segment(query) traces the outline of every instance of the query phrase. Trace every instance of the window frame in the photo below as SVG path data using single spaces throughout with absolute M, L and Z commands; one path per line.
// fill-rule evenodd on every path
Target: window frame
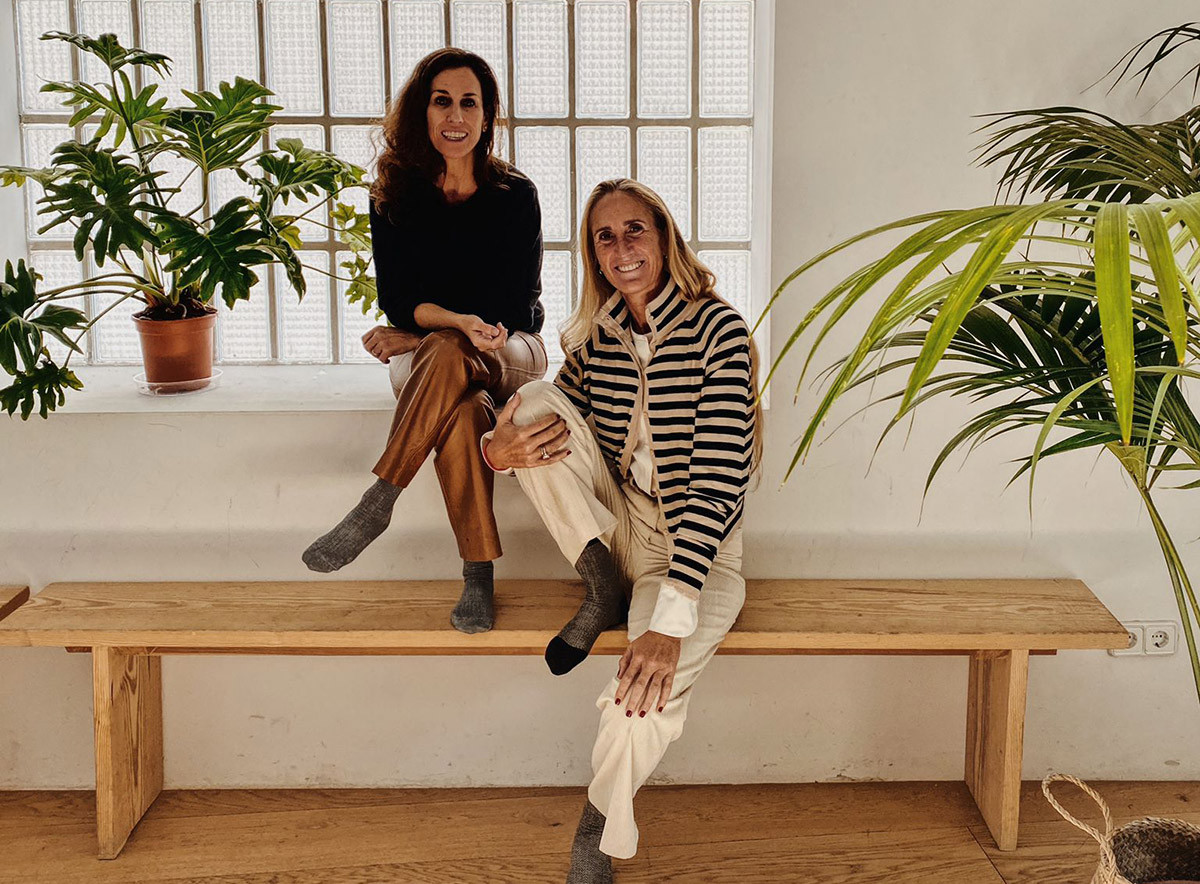
M 629 0 L 627 49 L 629 61 L 627 116 L 602 118 L 577 116 L 576 76 L 576 0 L 567 0 L 567 117 L 516 117 L 516 85 L 514 46 L 517 11 L 512 0 L 504 0 L 506 54 L 503 110 L 507 112 L 500 153 L 515 160 L 515 128 L 535 126 L 563 127 L 569 130 L 568 241 L 546 242 L 546 250 L 570 254 L 570 302 L 577 296 L 579 282 L 577 218 L 583 196 L 577 192 L 577 129 L 592 126 L 624 127 L 630 134 L 629 167 L 632 177 L 638 177 L 638 128 L 649 126 L 675 126 L 688 128 L 690 145 L 690 245 L 696 250 L 723 249 L 748 251 L 750 264 L 747 320 L 753 328 L 769 298 L 771 275 L 771 178 L 775 0 L 753 0 L 753 100 L 750 117 L 701 117 L 700 112 L 700 0 L 691 0 L 691 31 L 690 116 L 677 118 L 641 117 L 638 113 L 637 55 L 639 0 Z M 704 128 L 749 125 L 752 130 L 750 200 L 750 238 L 744 242 L 699 240 L 700 218 L 699 132 Z M 275 273 L 262 273 L 266 299 L 270 357 L 265 360 L 221 359 L 218 347 L 218 365 L 341 365 L 364 361 L 343 352 L 344 318 L 353 306 L 346 303 L 336 280 L 329 280 L 330 362 L 286 362 L 281 359 L 282 293 L 276 291 Z M 333 127 L 378 125 L 379 117 L 332 114 L 332 66 L 329 61 L 331 2 L 316 0 L 322 52 L 321 72 L 323 113 L 319 115 L 277 115 L 278 125 L 322 127 L 325 149 L 333 149 Z M 12 0 L 13 43 L 15 47 L 17 132 L 22 158 L 26 163 L 24 129 L 26 124 L 66 122 L 70 114 L 27 112 L 22 108 L 23 80 L 28 74 L 21 66 L 18 0 Z M 379 0 L 383 99 L 385 109 L 401 84 L 394 83 L 390 0 Z M 196 85 L 208 89 L 206 64 L 208 36 L 204 0 L 191 0 L 194 18 Z M 254 0 L 257 17 L 258 78 L 266 84 L 269 66 L 265 0 Z M 303 250 L 326 253 L 333 268 L 343 247 L 329 234 L 324 240 L 305 240 Z M 24 227 L 26 254 L 32 259 L 40 250 L 63 251 L 70 244 L 61 240 L 35 240 Z M 143 24 L 143 0 L 129 0 L 134 43 L 140 43 Z M 764 362 L 769 363 L 770 345 L 769 323 L 763 322 L 754 335 Z M 439 0 L 443 9 L 442 36 L 448 46 L 453 34 L 451 0 Z M 96 359 L 94 335 L 87 336 L 87 366 L 130 364 Z M 80 0 L 66 0 L 71 29 L 78 30 Z M 72 76 L 79 77 L 83 67 L 78 51 L 70 50 Z M 23 201 L 24 214 L 28 215 L 28 200 Z

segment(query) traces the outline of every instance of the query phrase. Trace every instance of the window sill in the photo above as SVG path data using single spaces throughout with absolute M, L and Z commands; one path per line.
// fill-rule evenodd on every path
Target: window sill
M 68 391 L 65 403 L 55 414 L 236 413 L 322 412 L 393 412 L 395 405 L 386 368 L 378 364 L 360 365 L 224 365 L 217 385 L 201 391 L 173 396 L 150 396 L 139 393 L 133 378 L 142 371 L 140 366 L 84 366 L 75 371 L 85 387 L 80 391 Z

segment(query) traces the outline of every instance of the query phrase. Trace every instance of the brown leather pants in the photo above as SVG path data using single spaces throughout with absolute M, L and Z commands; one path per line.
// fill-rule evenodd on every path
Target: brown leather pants
M 461 557 L 467 561 L 492 561 L 503 553 L 493 510 L 494 472 L 483 462 L 479 438 L 495 425 L 495 403 L 502 403 L 525 382 L 543 378 L 547 367 L 545 349 L 539 336 L 521 332 L 513 333 L 504 349 L 481 353 L 456 329 L 431 332 L 412 353 L 393 358 L 391 366 L 397 404 L 385 451 L 373 471 L 376 476 L 398 487 L 406 487 L 431 453 Z

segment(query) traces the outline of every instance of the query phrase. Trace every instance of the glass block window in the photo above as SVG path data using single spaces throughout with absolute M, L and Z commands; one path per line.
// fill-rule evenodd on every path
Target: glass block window
M 14 0 L 24 163 L 38 165 L 73 131 L 55 97 L 38 91 L 50 79 L 99 78 L 99 70 L 64 45 L 36 39 L 47 30 L 114 31 L 125 41 L 173 56 L 174 72 L 159 87 L 174 100 L 186 89 L 214 87 L 239 75 L 265 82 L 284 108 L 270 140 L 289 137 L 329 150 L 370 170 L 375 158 L 379 120 L 424 54 L 448 44 L 470 49 L 488 59 L 500 81 L 505 122 L 498 128 L 496 150 L 536 181 L 541 199 L 545 253 L 543 272 L 546 340 L 553 364 L 561 358 L 557 331 L 570 312 L 579 282 L 577 251 L 581 208 L 595 182 L 618 175 L 638 178 L 662 195 L 693 248 L 718 277 L 718 291 L 753 321 L 766 301 L 766 222 L 754 189 L 765 186 L 758 142 L 765 121 L 756 112 L 756 96 L 770 71 L 756 69 L 755 44 L 769 29 L 771 0 Z M 301 302 L 277 272 L 263 272 L 250 301 L 220 312 L 216 356 L 223 363 L 372 362 L 358 339 L 376 320 L 345 300 L 345 283 L 335 279 L 342 256 L 321 212 L 299 222 L 309 290 Z M 134 303 L 110 304 L 98 296 L 86 308 L 95 316 L 108 309 L 88 344 L 89 362 L 138 362 L 137 341 L 127 317 Z M 74 271 L 68 234 L 38 235 L 34 205 L 40 193 L 29 187 L 26 231 L 34 262 L 48 279 L 68 279 Z M 247 190 L 235 175 L 218 172 L 209 183 L 210 199 L 217 205 Z M 202 198 L 200 182 L 164 167 L 185 188 L 173 199 L 190 206 Z M 283 209 L 298 215 L 310 207 L 295 203 Z M 349 199 L 365 210 L 365 192 Z

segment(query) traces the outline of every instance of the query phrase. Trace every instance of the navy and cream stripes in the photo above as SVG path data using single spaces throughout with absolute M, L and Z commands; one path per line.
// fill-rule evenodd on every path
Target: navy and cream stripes
M 672 283 L 647 306 L 652 359 L 643 371 L 634 346 L 631 315 L 621 295 L 613 295 L 599 313 L 591 337 L 577 353 L 569 353 L 555 381 L 585 418 L 590 416 L 605 458 L 627 479 L 637 431 L 636 415 L 645 407 L 648 414 L 655 473 L 655 488 L 667 525 L 672 548 L 668 580 L 682 589 L 700 592 L 720 544 L 740 520 L 751 469 L 755 414 L 751 375 L 750 336 L 745 320 L 730 306 L 714 298 L 686 301 Z

